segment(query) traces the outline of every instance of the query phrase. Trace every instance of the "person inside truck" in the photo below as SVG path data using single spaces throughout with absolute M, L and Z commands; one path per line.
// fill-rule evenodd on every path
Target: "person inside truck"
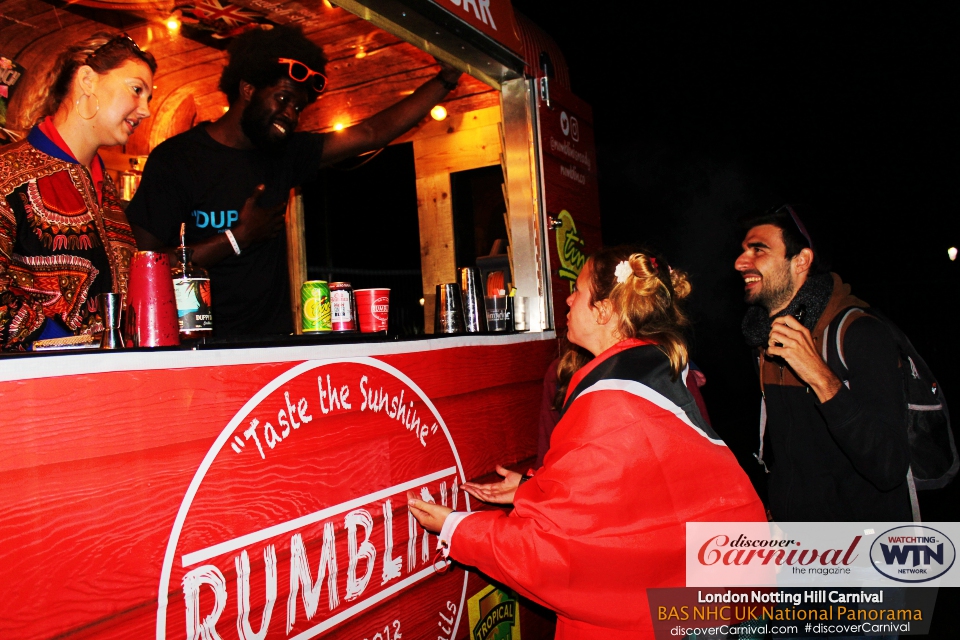
M 278 26 L 268 31 L 254 30 L 233 40 L 219 86 L 229 101 L 229 110 L 215 122 L 205 122 L 156 146 L 148 159 L 140 185 L 127 210 L 140 249 L 175 253 L 181 224 L 186 223 L 186 239 L 193 252 L 193 263 L 210 270 L 214 336 L 285 334 L 293 330 L 289 294 L 284 212 L 290 190 L 313 177 L 321 167 L 368 151 L 382 148 L 420 122 L 458 83 L 460 71 L 440 62 L 440 72 L 399 102 L 360 123 L 332 133 L 295 132 L 302 110 L 320 98 L 327 87 L 324 53 L 296 27 Z

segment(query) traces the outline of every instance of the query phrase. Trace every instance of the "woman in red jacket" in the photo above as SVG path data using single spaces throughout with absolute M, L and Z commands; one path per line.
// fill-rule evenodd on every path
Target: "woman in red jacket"
M 409 496 L 409 509 L 425 528 L 439 533 L 439 546 L 455 561 L 478 568 L 489 577 L 558 612 L 557 639 L 627 640 L 654 637 L 646 590 L 650 588 L 685 586 L 685 523 L 691 521 L 765 521 L 763 506 L 732 453 L 703 419 L 685 383 L 688 355 L 681 331 L 687 320 L 677 303 L 691 291 L 686 275 L 648 254 L 621 247 L 602 251 L 587 261 L 577 280 L 577 289 L 568 299 L 568 339 L 596 356 L 574 374 L 542 468 L 526 482 L 513 473 L 501 483 L 498 501 L 512 501 L 514 508 L 508 515 L 500 511 L 462 513 Z M 476 497 L 485 498 L 481 486 L 466 486 Z

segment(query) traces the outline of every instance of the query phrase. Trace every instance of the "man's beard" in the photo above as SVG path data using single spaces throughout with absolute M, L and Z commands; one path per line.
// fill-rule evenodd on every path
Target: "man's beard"
M 281 149 L 288 143 L 289 135 L 279 139 L 270 135 L 273 129 L 273 113 L 265 107 L 263 101 L 254 101 L 247 105 L 242 115 L 240 124 L 242 130 L 248 139 L 259 149 L 272 152 Z
M 794 294 L 794 281 L 788 261 L 782 270 L 762 277 L 762 283 L 761 290 L 754 296 L 747 295 L 744 300 L 750 304 L 758 305 L 771 312 L 784 308 L 788 305 Z

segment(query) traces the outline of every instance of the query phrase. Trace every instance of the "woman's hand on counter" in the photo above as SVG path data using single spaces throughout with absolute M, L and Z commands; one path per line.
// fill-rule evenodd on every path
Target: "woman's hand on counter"
M 516 490 L 519 486 L 522 476 L 518 473 L 498 465 L 495 471 L 504 478 L 501 482 L 488 484 L 464 483 L 461 487 L 472 496 L 484 502 L 495 504 L 512 504 Z
M 453 510 L 451 508 L 433 503 L 421 500 L 411 491 L 407 491 L 409 511 L 426 530 L 436 534 L 440 532 L 447 517 Z

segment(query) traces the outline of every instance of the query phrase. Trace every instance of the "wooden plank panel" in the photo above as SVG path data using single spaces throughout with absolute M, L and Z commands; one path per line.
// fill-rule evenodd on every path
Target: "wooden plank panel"
M 296 334 L 302 334 L 302 302 L 300 292 L 302 283 L 308 279 L 307 258 L 304 230 L 304 210 L 303 199 L 299 187 L 291 190 L 287 205 L 286 218 L 286 231 L 290 295 L 291 315 L 294 320 L 294 329 Z
M 495 125 L 500 122 L 500 114 L 499 105 L 472 110 L 468 113 L 461 113 L 449 114 L 445 120 L 440 121 L 430 120 L 425 122 L 416 132 L 415 138 L 423 138 L 434 136 L 444 136 L 452 133 L 474 129 L 486 126 Z M 410 133 L 400 140 L 404 140 L 415 137 Z M 497 94 L 492 89 L 492 93 Z
M 355 59 L 356 54 L 362 51 L 368 54 L 366 61 L 371 63 L 384 49 L 403 43 L 400 39 L 359 18 L 355 20 L 325 27 L 322 31 L 311 34 L 311 40 L 322 44 L 323 51 L 331 66 L 335 63 L 344 59 Z M 428 54 L 422 54 L 429 60 L 433 60 Z
M 433 333 L 435 308 L 435 286 L 439 284 L 456 281 L 456 271 L 450 176 L 446 174 L 431 174 L 416 179 L 420 240 L 421 268 L 424 297 L 425 333 Z
M 190 128 L 190 124 L 180 117 L 183 101 L 189 101 L 193 106 L 193 121 L 204 121 L 208 113 L 202 112 L 194 96 L 199 95 L 210 95 L 218 81 L 217 76 L 205 76 L 183 84 L 162 98 L 158 106 L 154 109 L 152 117 L 144 122 L 150 126 L 143 131 L 138 130 L 126 145 L 128 153 L 146 154 L 162 142 Z M 223 116 L 222 106 L 216 113 L 216 117 Z M 217 93 L 221 98 L 223 103 L 227 102 L 222 94 Z M 209 106 L 204 110 L 209 113 Z
M 499 164 L 501 150 L 499 129 L 495 124 L 475 129 L 454 133 L 444 136 L 432 136 L 414 140 L 414 150 L 418 175 L 461 171 Z

